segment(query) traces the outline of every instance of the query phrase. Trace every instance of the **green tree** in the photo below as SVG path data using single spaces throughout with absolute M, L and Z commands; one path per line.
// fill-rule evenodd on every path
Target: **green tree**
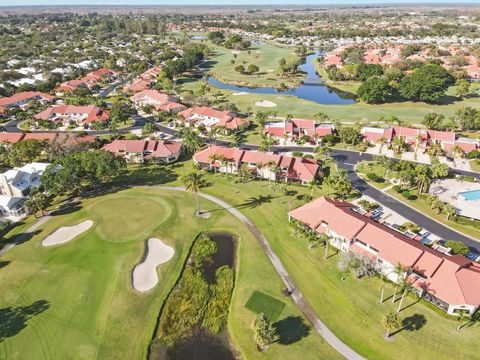
M 391 88 L 387 81 L 382 78 L 376 77 L 371 77 L 362 83 L 358 89 L 357 94 L 360 99 L 365 102 L 375 104 L 383 103 L 387 101 L 391 95 Z
M 183 182 L 186 188 L 186 190 L 195 194 L 196 199 L 197 215 L 200 215 L 201 213 L 199 202 L 198 193 L 205 185 L 205 183 L 203 177 L 199 172 L 194 171 L 184 175 L 182 178 L 182 182 Z
M 430 112 L 424 116 L 423 121 L 422 119 L 422 124 L 429 129 L 438 130 L 444 129 L 443 128 L 443 127 L 445 120 L 445 116 L 442 114 L 437 113 L 433 112 Z
M 451 248 L 453 254 L 467 255 L 470 251 L 468 246 L 461 242 L 452 240 L 449 240 L 445 242 L 445 246 Z
M 387 340 L 390 336 L 390 332 L 400 327 L 401 325 L 400 321 L 397 314 L 393 312 L 389 312 L 383 316 L 381 321 L 382 325 L 386 331 L 385 336 Z
M 427 64 L 415 70 L 412 74 L 408 75 L 400 82 L 398 90 L 400 95 L 407 100 L 418 101 L 422 101 L 432 103 L 438 102 L 442 96 L 444 96 L 449 85 L 453 84 L 453 78 L 444 68 L 439 65 L 433 64 Z
M 271 343 L 274 341 L 275 331 L 272 325 L 271 321 L 268 316 L 263 313 L 259 313 L 255 318 L 253 324 L 254 335 L 254 339 L 257 345 L 262 351 L 266 351 Z
M 470 92 L 470 82 L 464 79 L 459 79 L 456 83 L 456 95 L 461 98 L 462 98 L 469 94 Z
M 27 211 L 33 213 L 35 218 L 37 218 L 37 213 L 40 211 L 42 214 L 42 216 L 45 215 L 45 210 L 47 209 L 51 202 L 51 200 L 49 196 L 42 192 L 38 192 L 34 194 L 31 194 L 29 198 L 24 202 L 24 206 Z
M 130 113 L 131 115 L 132 110 L 130 105 L 124 101 L 114 101 L 112 104 L 110 112 L 110 121 L 117 122 L 121 122 L 125 124 L 130 118 Z
M 203 144 L 203 142 L 199 135 L 197 131 L 191 127 L 185 127 L 180 131 L 179 135 L 183 140 L 183 144 L 188 153 L 193 153 L 199 150 Z
M 443 207 L 442 209 L 443 211 L 446 215 L 446 220 L 448 221 L 452 216 L 456 217 L 457 213 L 457 208 L 453 205 L 446 203 Z

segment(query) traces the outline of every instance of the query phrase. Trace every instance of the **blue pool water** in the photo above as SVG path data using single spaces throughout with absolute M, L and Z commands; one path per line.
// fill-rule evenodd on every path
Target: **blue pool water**
M 472 191 L 460 192 L 459 195 L 466 199 L 471 201 L 480 200 L 480 190 L 474 190 Z

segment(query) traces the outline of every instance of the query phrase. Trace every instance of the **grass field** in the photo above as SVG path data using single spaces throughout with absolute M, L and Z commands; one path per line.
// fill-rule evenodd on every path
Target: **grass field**
M 456 331 L 457 321 L 448 319 L 436 311 L 410 298 L 406 299 L 400 317 L 406 328 L 395 336 L 395 341 L 386 343 L 383 337 L 384 330 L 381 325 L 381 319 L 384 314 L 398 307 L 398 301 L 392 305 L 393 286 L 387 285 L 387 300 L 382 304 L 378 303 L 381 281 L 375 278 L 355 280 L 350 276 L 343 280 L 337 266 L 340 255 L 332 255 L 327 261 L 323 260 L 324 249 L 320 247 L 309 251 L 306 242 L 297 240 L 291 237 L 286 214 L 290 205 L 293 208 L 303 203 L 303 196 L 310 190 L 299 186 L 292 186 L 292 194 L 284 197 L 271 191 L 266 182 L 235 183 L 233 178 L 213 174 L 206 176 L 212 185 L 203 190 L 233 204 L 238 204 L 256 199 L 255 206 L 239 208 L 249 217 L 263 233 L 289 272 L 298 287 L 319 316 L 337 336 L 365 357 L 375 359 L 453 359 L 470 359 L 478 357 L 474 344 L 480 333 L 479 327 L 468 327 L 460 332 Z M 244 306 L 251 294 L 251 289 L 241 305 Z M 315 197 L 322 191 L 315 191 Z
M 257 314 L 263 313 L 267 315 L 272 321 L 276 321 L 279 317 L 285 308 L 285 304 L 281 301 L 260 291 L 254 291 L 249 299 L 245 305 L 246 308 Z
M 194 216 L 195 209 L 193 195 L 156 189 L 136 188 L 87 199 L 63 214 L 55 216 L 41 227 L 34 237 L 10 251 L 1 259 L 0 280 L 2 295 L 0 302 L 0 359 L 34 358 L 39 359 L 144 358 L 160 307 L 178 277 L 192 240 L 200 230 L 238 231 L 239 238 L 236 285 L 232 299 L 228 325 L 231 336 L 238 349 L 247 358 L 258 356 L 251 329 L 254 314 L 243 307 L 254 290 L 260 290 L 272 296 L 279 296 L 282 283 L 257 242 L 241 223 L 225 211 L 212 211 L 212 216 L 205 220 Z M 152 236 L 160 238 L 176 250 L 173 259 L 158 267 L 159 284 L 149 293 L 139 294 L 131 287 L 131 270 L 143 258 L 146 239 Z M 307 358 L 338 358 L 335 352 L 314 332 L 309 331 L 288 346 L 279 342 L 273 345 L 267 353 L 261 354 L 261 358 L 274 358 L 284 354 L 294 359 L 300 351 L 308 351 Z M 40 241 L 60 226 L 73 225 L 87 219 L 94 220 L 94 227 L 68 244 L 52 248 L 43 248 Z M 291 318 L 305 323 L 298 310 L 289 298 L 280 321 Z M 290 324 L 282 328 L 284 333 L 295 332 L 299 324 Z M 202 209 L 215 207 L 206 200 L 201 200 Z M 17 233 L 31 222 L 16 229 Z
M 288 85 L 292 86 L 299 83 L 303 76 L 300 74 L 295 78 L 284 76 L 278 73 L 279 60 L 284 57 L 287 61 L 297 58 L 292 49 L 278 47 L 265 44 L 253 45 L 247 50 L 243 51 L 238 51 L 218 46 L 214 46 L 214 55 L 210 57 L 208 62 L 203 65 L 203 67 L 208 67 L 210 72 L 219 80 L 223 82 L 239 85 L 257 87 L 277 86 L 282 82 Z M 253 64 L 259 67 L 258 73 L 250 75 L 242 74 L 233 69 L 242 63 L 246 68 L 249 64 Z M 230 62 L 235 61 L 234 65 Z

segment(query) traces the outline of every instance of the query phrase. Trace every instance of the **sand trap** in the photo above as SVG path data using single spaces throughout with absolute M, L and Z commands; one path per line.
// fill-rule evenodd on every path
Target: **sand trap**
M 271 73 L 275 72 L 274 71 L 273 69 L 267 69 L 266 72 Z
M 236 54 L 240 54 L 241 52 L 236 50 L 232 50 L 231 53 Z
M 142 263 L 138 264 L 133 270 L 132 276 L 134 289 L 140 292 L 144 292 L 153 288 L 158 282 L 158 278 L 156 270 L 156 267 L 161 264 L 169 261 L 174 256 L 174 249 L 171 247 L 163 243 L 160 239 L 154 238 L 150 238 L 147 242 L 147 246 L 146 255 Z
M 255 101 L 255 105 L 261 107 L 275 107 L 278 105 L 275 103 L 270 101 L 264 100 L 256 102 Z
M 233 96 L 239 96 L 246 95 L 249 93 L 247 92 L 235 92 L 237 93 L 232 93 Z
M 89 220 L 86 220 L 74 226 L 68 227 L 62 227 L 56 230 L 42 241 L 42 245 L 46 247 L 58 245 L 66 243 L 72 240 L 76 237 L 89 229 L 93 225 L 93 221 Z

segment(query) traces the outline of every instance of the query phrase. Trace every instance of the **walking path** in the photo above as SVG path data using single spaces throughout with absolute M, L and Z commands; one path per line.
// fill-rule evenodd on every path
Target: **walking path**
M 50 215 L 46 215 L 39 219 L 32 225 L 21 234 L 17 235 L 15 238 L 15 240 L 5 245 L 4 245 L 2 249 L 0 249 L 0 256 L 4 255 L 6 253 L 17 245 L 25 241 L 31 233 L 32 233 L 42 225 L 52 218 L 51 217 Z
M 365 360 L 365 358 L 358 354 L 339 339 L 319 318 L 298 289 L 278 257 L 270 246 L 268 242 L 255 225 L 242 213 L 234 207 L 214 196 L 202 193 L 198 193 L 199 196 L 219 205 L 245 224 L 256 238 L 259 242 L 277 272 L 288 289 L 293 290 L 291 296 L 304 315 L 313 326 L 319 335 L 323 337 L 334 349 L 347 359 L 352 360 Z M 157 186 L 162 189 L 187 192 L 184 187 Z

